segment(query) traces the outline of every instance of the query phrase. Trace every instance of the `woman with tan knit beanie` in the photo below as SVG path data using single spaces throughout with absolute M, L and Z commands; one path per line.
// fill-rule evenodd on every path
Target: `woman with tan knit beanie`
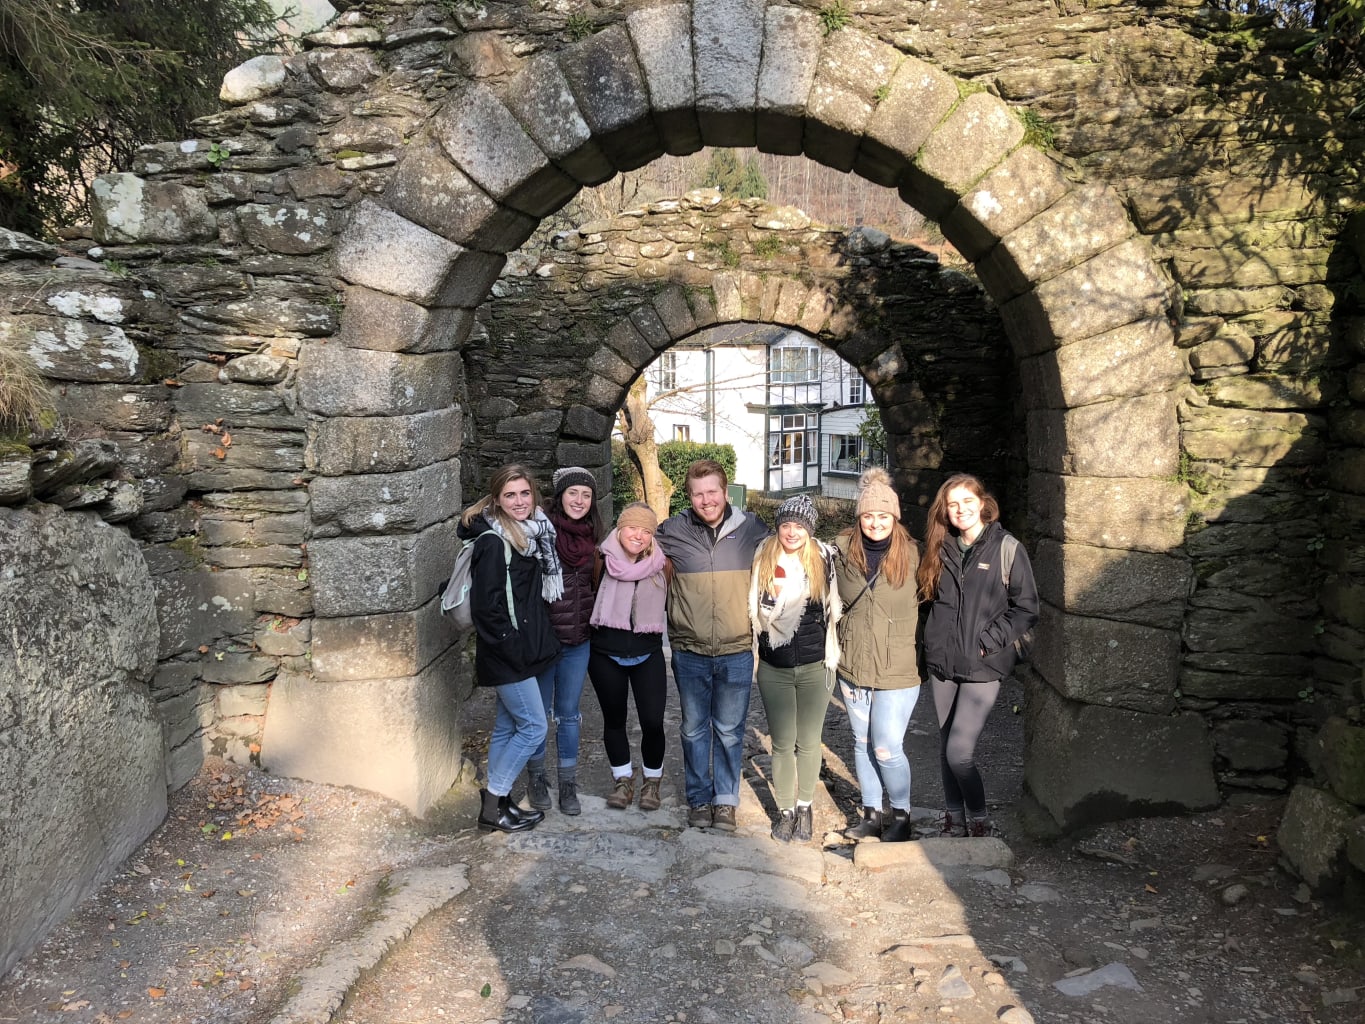
M 627 809 L 635 796 L 635 780 L 627 728 L 629 696 L 633 693 L 642 736 L 640 753 L 643 777 L 639 798 L 639 809 L 652 812 L 661 806 L 660 790 L 665 749 L 664 715 L 667 693 L 665 664 L 662 652 L 666 602 L 671 566 L 653 538 L 659 521 L 647 504 L 635 502 L 623 508 L 616 526 L 600 544 L 604 567 L 590 621 L 592 627 L 589 675 L 603 714 L 604 740 L 614 784 L 606 801 L 608 808 Z
M 854 758 L 862 800 L 862 820 L 843 833 L 851 839 L 903 842 L 914 838 L 910 816 L 911 769 L 904 751 L 904 737 L 920 691 L 915 648 L 918 614 L 915 575 L 919 560 L 918 546 L 900 521 L 900 502 L 885 470 L 874 467 L 861 475 L 857 505 L 858 524 L 836 538 L 838 587 L 844 610 L 839 630 L 842 651 L 837 675 L 853 736 Z M 884 798 L 891 805 L 888 814 L 883 807 Z
M 841 608 L 835 578 L 835 551 L 814 537 L 817 513 L 809 495 L 799 494 L 785 500 L 776 511 L 776 533 L 760 545 L 751 576 L 749 612 L 758 648 L 757 680 L 772 740 L 772 780 L 778 815 L 770 833 L 777 842 L 810 841 L 813 835 L 813 801 L 821 764 L 821 737 L 840 653 L 836 630 Z

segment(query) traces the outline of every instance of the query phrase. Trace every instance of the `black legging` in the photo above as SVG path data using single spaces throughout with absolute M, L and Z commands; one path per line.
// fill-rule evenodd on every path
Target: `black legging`
M 589 675 L 602 711 L 604 726 L 603 738 L 610 765 L 618 767 L 632 763 L 627 729 L 628 695 L 632 690 L 641 730 L 641 759 L 644 768 L 655 772 L 662 768 L 666 744 L 664 722 L 667 694 L 665 661 L 661 650 L 655 650 L 645 662 L 631 666 L 622 666 L 607 655 L 593 648 L 589 660 Z
M 941 768 L 946 810 L 961 812 L 964 808 L 970 816 L 979 817 L 986 815 L 986 800 L 983 782 L 974 761 L 975 748 L 999 693 L 1000 681 L 959 683 L 941 679 L 931 675 L 930 680 L 941 735 Z

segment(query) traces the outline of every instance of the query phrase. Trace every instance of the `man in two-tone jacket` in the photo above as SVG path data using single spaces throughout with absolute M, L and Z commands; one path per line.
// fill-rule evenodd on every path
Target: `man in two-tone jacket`
M 680 698 L 681 732 L 689 826 L 734 831 L 736 824 L 744 730 L 748 712 L 754 670 L 751 628 L 747 611 L 749 580 L 755 551 L 770 531 L 754 513 L 732 509 L 727 501 L 728 476 L 719 462 L 701 459 L 690 466 L 683 482 L 691 507 L 660 524 L 655 537 L 674 565 L 668 605 L 668 627 L 672 668 Z

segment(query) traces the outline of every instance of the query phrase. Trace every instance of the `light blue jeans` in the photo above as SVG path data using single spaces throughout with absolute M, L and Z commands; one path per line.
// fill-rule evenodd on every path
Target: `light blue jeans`
M 556 727 L 557 767 L 562 768 L 575 768 L 578 757 L 582 717 L 580 709 L 581 697 L 584 689 L 590 652 L 590 643 L 586 640 L 581 644 L 563 647 L 559 658 L 537 678 L 543 705 L 548 718 L 552 718 Z M 548 735 L 532 755 L 530 760 L 543 760 L 547 752 Z
M 689 805 L 738 805 L 744 731 L 748 713 L 753 680 L 754 660 L 750 651 L 712 657 L 674 650 L 671 661 L 680 700 L 681 722 L 681 744 L 684 757 L 686 797 Z
M 521 681 L 496 686 L 496 718 L 489 745 L 487 781 L 488 791 L 497 796 L 509 795 L 513 785 L 528 760 L 538 747 L 543 748 L 547 732 L 547 722 L 538 684 L 535 676 Z
M 884 793 L 894 809 L 910 810 L 911 769 L 904 752 L 904 738 L 921 689 L 917 686 L 904 689 L 882 690 L 854 686 L 841 676 L 839 684 L 849 718 L 853 739 L 855 767 L 861 793 L 862 805 L 878 811 L 882 810 Z

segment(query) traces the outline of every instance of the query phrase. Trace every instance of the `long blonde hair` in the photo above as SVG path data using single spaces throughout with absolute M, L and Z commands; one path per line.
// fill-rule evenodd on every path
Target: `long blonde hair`
M 948 494 L 956 488 L 964 487 L 971 491 L 981 502 L 980 521 L 987 525 L 999 519 L 999 507 L 995 498 L 977 477 L 963 472 L 951 476 L 941 485 L 928 513 L 924 556 L 920 562 L 917 574 L 920 600 L 929 601 L 934 599 L 942 571 L 942 544 L 949 533 L 956 533 L 949 520 L 947 508 Z
M 808 533 L 806 541 L 797 554 L 807 577 L 810 599 L 822 603 L 827 593 L 826 563 L 818 541 Z M 772 594 L 776 567 L 783 550 L 779 536 L 775 534 L 766 539 L 760 548 L 754 566 L 760 592 Z
M 461 517 L 461 523 L 467 528 L 475 517 L 482 514 L 487 518 L 497 521 L 508 540 L 521 552 L 529 550 L 530 543 L 521 524 L 504 513 L 496 499 L 509 484 L 524 478 L 531 486 L 533 510 L 543 504 L 536 480 L 530 470 L 522 464 L 508 464 L 495 471 L 489 482 L 489 493 L 467 508 Z

